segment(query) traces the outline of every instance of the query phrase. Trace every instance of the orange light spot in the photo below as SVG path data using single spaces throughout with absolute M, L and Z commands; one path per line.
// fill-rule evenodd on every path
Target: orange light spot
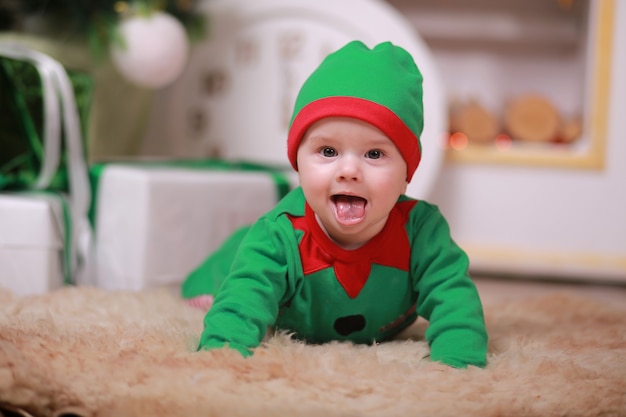
M 495 139 L 495 144 L 497 149 L 502 151 L 509 150 L 512 146 L 512 141 L 511 137 L 505 134 L 499 134 Z
M 449 142 L 451 147 L 456 150 L 461 150 L 465 149 L 468 145 L 469 141 L 467 135 L 461 132 L 456 132 L 451 135 L 450 134 Z
M 118 1 L 114 3 L 113 7 L 116 13 L 121 14 L 125 12 L 129 9 L 129 5 L 128 2 L 124 1 Z

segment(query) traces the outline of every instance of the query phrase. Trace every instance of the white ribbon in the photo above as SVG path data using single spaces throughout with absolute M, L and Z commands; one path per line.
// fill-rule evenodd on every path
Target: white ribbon
M 93 277 L 88 276 L 93 242 L 93 236 L 88 217 L 91 196 L 87 165 L 84 158 L 83 143 L 78 112 L 71 82 L 64 68 L 60 63 L 49 56 L 14 42 L 2 42 L 0 46 L 0 54 L 13 59 L 28 60 L 38 69 L 42 83 L 42 97 L 44 108 L 44 126 L 43 130 L 44 158 L 35 188 L 42 189 L 48 187 L 59 166 L 62 148 L 61 139 L 61 122 L 63 123 L 65 138 L 65 148 L 67 152 L 70 209 L 71 221 L 70 268 L 75 283 L 85 284 L 93 282 Z M 61 108 L 62 115 L 58 114 Z

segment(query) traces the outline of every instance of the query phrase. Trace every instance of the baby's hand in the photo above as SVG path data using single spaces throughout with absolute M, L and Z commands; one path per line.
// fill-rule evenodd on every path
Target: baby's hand
M 437 361 L 430 361 L 430 355 L 426 355 L 426 356 L 422 358 L 427 360 L 421 364 L 422 369 L 430 371 L 439 372 L 447 372 L 458 369 L 454 367 Z
M 202 295 L 187 299 L 185 299 L 185 303 L 190 306 L 196 308 L 200 309 L 205 312 L 208 312 L 212 305 L 214 301 L 213 295 L 206 294 L 208 295 Z

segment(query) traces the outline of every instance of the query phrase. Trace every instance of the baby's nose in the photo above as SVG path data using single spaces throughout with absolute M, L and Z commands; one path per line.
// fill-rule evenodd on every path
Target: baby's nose
M 339 165 L 338 170 L 338 180 L 358 181 L 361 177 L 361 168 L 359 160 L 355 157 L 350 155 L 346 155 L 341 158 L 338 162 Z

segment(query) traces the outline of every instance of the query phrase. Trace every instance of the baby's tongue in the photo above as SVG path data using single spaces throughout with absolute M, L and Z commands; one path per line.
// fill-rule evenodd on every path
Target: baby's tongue
M 351 220 L 361 218 L 364 216 L 365 202 L 364 198 L 349 196 L 335 196 L 336 211 L 339 220 Z

